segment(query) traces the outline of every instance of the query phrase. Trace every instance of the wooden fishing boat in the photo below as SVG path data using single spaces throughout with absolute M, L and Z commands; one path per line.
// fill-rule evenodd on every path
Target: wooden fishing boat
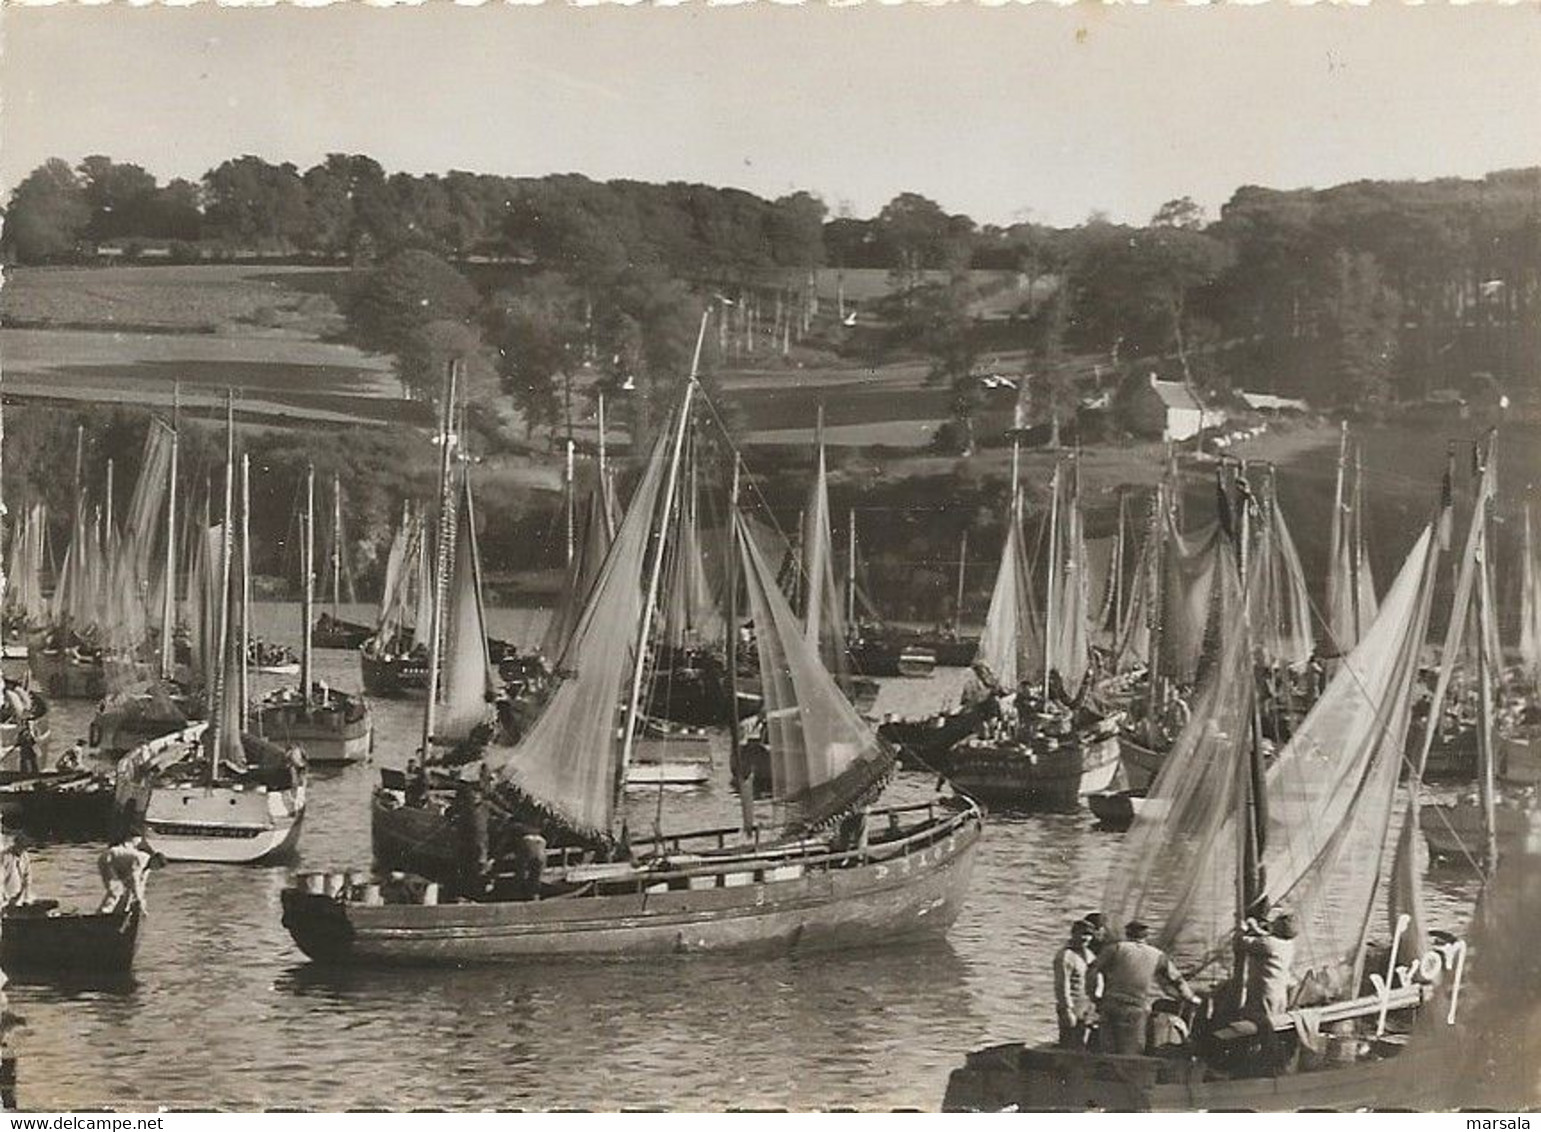
M 8 974 L 21 980 L 51 975 L 93 977 L 130 972 L 136 952 L 143 915 L 137 904 L 105 913 L 57 910 L 51 901 L 44 907 L 19 906 L 6 910 L 0 920 L 0 964 Z
M 599 579 L 588 596 L 549 703 L 517 746 L 481 745 L 479 766 L 460 769 L 453 792 L 438 787 L 431 767 L 428 782 L 404 781 L 399 799 L 376 792 L 371 831 L 379 864 L 412 859 L 433 887 L 398 884 L 388 875 L 341 888 L 315 876 L 302 879 L 284 893 L 284 923 L 303 951 L 319 961 L 349 964 L 515 962 L 586 956 L 613 957 L 697 951 L 872 946 L 945 930 L 961 903 L 980 829 L 979 810 L 962 798 L 867 812 L 893 771 L 893 755 L 868 729 L 819 660 L 814 643 L 789 606 L 734 503 L 733 558 L 743 569 L 761 671 L 778 674 L 762 688 L 771 793 L 782 829 L 772 837 L 758 829 L 752 796 L 744 796 L 745 829 L 655 834 L 650 854 L 631 849 L 624 821 L 624 790 L 643 733 L 647 663 L 679 490 L 680 453 L 698 385 L 690 381 L 677 420 L 659 438 Z M 477 717 L 467 711 L 481 691 L 474 648 L 479 628 L 473 521 L 455 523 L 461 541 L 451 557 L 448 524 L 440 525 L 441 560 L 453 562 L 444 702 L 431 693 L 425 708 L 424 735 L 457 739 Z M 536 890 L 528 880 L 529 835 L 537 828 L 547 840 L 547 868 Z M 729 672 L 736 671 L 737 614 L 729 597 Z M 447 450 L 440 483 L 450 480 Z
M 1102 910 L 1110 924 L 1136 919 L 1159 926 L 1153 942 L 1172 957 L 1199 992 L 1211 992 L 1211 1010 L 1159 1049 L 1120 1054 L 1011 1043 L 974 1052 L 952 1076 L 943 1105 L 948 1110 L 1284 1110 L 1430 1103 L 1448 1096 L 1448 1046 L 1435 1031 L 1454 1021 L 1467 956 L 1463 940 L 1428 944 L 1414 854 L 1419 822 L 1418 777 L 1405 800 L 1398 789 L 1420 650 L 1424 647 L 1440 563 L 1433 522 L 1421 533 L 1374 621 L 1344 661 L 1293 737 L 1266 766 L 1256 716 L 1255 648 L 1246 618 L 1230 635 L 1199 692 L 1192 718 L 1175 741 L 1111 868 Z M 1274 893 L 1283 895 L 1299 929 L 1285 934 L 1292 990 L 1286 1007 L 1243 1006 L 1252 985 L 1236 936 L 1247 920 L 1275 912 Z M 1386 916 L 1390 944 L 1372 936 L 1377 911 Z M 1450 624 L 1466 620 L 1459 597 Z M 1246 588 L 1255 583 L 1259 566 L 1254 560 Z M 1400 809 L 1401 833 L 1391 836 Z
M 305 758 L 298 746 L 285 749 L 245 729 L 248 706 L 245 696 L 244 663 L 249 654 L 250 510 L 249 458 L 241 461 L 242 530 L 239 579 L 234 579 L 235 533 L 232 526 L 235 471 L 233 399 L 228 405 L 224 522 L 206 533 L 210 562 L 217 563 L 213 602 L 217 612 L 215 641 L 208 648 L 212 671 L 209 686 L 208 720 L 135 748 L 117 764 L 115 779 L 115 819 L 123 829 L 142 828 L 153 846 L 170 861 L 254 864 L 284 858 L 296 847 L 306 806 Z
M 297 661 L 265 664 L 261 663 L 253 664 L 250 670 L 259 674 L 279 676 L 297 676 L 300 672 L 300 666 Z
M 960 911 L 981 829 L 979 810 L 961 800 L 951 812 L 928 808 L 872 811 L 873 821 L 894 814 L 899 830 L 875 832 L 865 850 L 837 851 L 822 843 L 797 848 L 714 847 L 738 830 L 712 831 L 678 839 L 679 852 L 633 863 L 576 865 L 547 870 L 540 900 L 496 900 L 432 904 L 383 902 L 386 886 L 374 880 L 333 896 L 311 890 L 305 879 L 283 891 L 283 922 L 303 952 L 320 963 L 397 964 L 537 963 L 570 958 L 627 958 L 703 952 L 763 952 L 866 948 L 942 935 Z
M 29 644 L 28 661 L 31 678 L 35 686 L 42 688 L 54 699 L 77 699 L 98 700 L 108 692 L 107 674 L 101 652 L 87 646 L 61 645 L 55 636 L 40 632 L 34 633 Z
M 304 748 L 308 762 L 320 765 L 346 764 L 367 759 L 373 744 L 373 724 L 370 709 L 363 697 L 336 691 L 314 680 L 311 614 L 314 602 L 314 520 L 315 498 L 314 467 L 307 468 L 302 528 L 301 564 L 302 584 L 301 632 L 303 641 L 298 666 L 299 686 L 275 689 L 252 707 L 251 716 L 256 732 L 286 746 L 298 745 Z
M 25 774 L 19 771 L 0 771 L 0 815 L 8 826 L 25 830 L 36 836 L 59 840 L 96 840 L 106 838 L 112 829 L 113 785 L 107 777 L 88 769 L 50 770 L 37 774 Z
M 183 729 L 204 716 L 206 696 L 173 684 L 158 682 L 138 690 L 117 692 L 103 699 L 99 705 L 90 730 L 90 744 L 104 754 L 120 755 L 146 742 Z
M 339 618 L 323 611 L 312 627 L 312 637 L 315 647 L 332 650 L 355 650 L 362 646 L 374 633 L 374 629 L 369 626 Z
M 925 769 L 946 772 L 948 754 L 955 745 L 981 730 L 986 721 L 999 716 L 998 700 L 990 695 L 973 702 L 943 714 L 917 719 L 886 719 L 877 729 L 879 736 L 898 749 L 901 767 L 908 769 Z
M 1028 739 L 975 737 L 963 740 L 949 752 L 946 762 L 948 777 L 959 790 L 993 807 L 1005 810 L 1074 810 L 1086 795 L 1108 789 L 1119 769 L 1118 719 L 1114 717 L 1059 736 L 1045 729 L 1030 733 Z

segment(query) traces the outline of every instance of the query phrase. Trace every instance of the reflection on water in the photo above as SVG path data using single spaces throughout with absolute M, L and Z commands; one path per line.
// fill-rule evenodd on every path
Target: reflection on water
M 17 986 L 11 999 L 29 1026 L 16 1034 L 21 1100 L 30 1107 L 142 1106 L 467 1108 L 528 1107 L 938 1107 L 948 1074 L 967 1050 L 990 1042 L 1053 1037 L 1051 958 L 1070 920 L 1098 905 L 1117 840 L 1081 813 L 989 822 L 966 905 L 947 941 L 916 948 L 744 960 L 694 956 L 637 961 L 455 970 L 325 971 L 309 965 L 280 925 L 279 898 L 288 870 L 177 865 L 153 875 L 134 982 L 112 991 Z M 363 765 L 315 773 L 300 853 L 303 867 L 365 866 L 369 857 L 367 802 L 375 768 Z M 93 904 L 99 895 L 93 846 L 52 846 L 39 851 L 34 884 L 69 904 Z M 721 758 L 709 789 L 663 798 L 664 830 L 738 823 Z M 416 744 L 421 709 L 410 702 L 376 703 L 377 763 L 399 767 Z M 943 669 L 931 680 L 887 682 L 875 711 L 917 712 L 957 693 L 962 674 Z M 350 653 L 318 653 L 319 674 L 340 688 L 358 687 L 358 661 Z M 271 640 L 292 640 L 297 620 L 292 606 L 259 606 L 258 631 Z M 1471 886 L 1459 876 L 1432 903 L 1441 924 L 1461 918 Z M 660 798 L 650 790 L 628 797 L 630 823 L 639 840 L 652 829 Z M 86 733 L 90 706 L 66 702 L 57 707 L 55 732 L 60 742 Z M 539 635 L 538 620 L 494 609 L 494 629 L 519 641 Z M 922 798 L 935 784 L 930 776 L 902 774 L 891 796 Z

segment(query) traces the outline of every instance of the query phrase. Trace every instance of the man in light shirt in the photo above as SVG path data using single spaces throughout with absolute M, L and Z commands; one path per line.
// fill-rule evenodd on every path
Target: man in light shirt
M 98 911 L 104 914 L 135 903 L 146 912 L 145 883 L 148 870 L 163 863 L 163 858 L 152 850 L 146 839 L 130 835 L 104 850 L 98 859 L 99 871 L 106 892 Z
M 1167 953 L 1147 942 L 1150 928 L 1136 919 L 1125 926 L 1124 939 L 1105 945 L 1089 966 L 1087 974 L 1088 984 L 1094 986 L 1098 975 L 1104 980 L 1097 1003 L 1102 1051 L 1115 1054 L 1138 1055 L 1145 1053 L 1150 1009 L 1168 987 L 1185 1001 L 1195 1005 L 1200 1001 Z
M 18 832 L 4 850 L 0 852 L 0 902 L 6 909 L 32 903 L 30 850 L 32 843 L 25 833 Z

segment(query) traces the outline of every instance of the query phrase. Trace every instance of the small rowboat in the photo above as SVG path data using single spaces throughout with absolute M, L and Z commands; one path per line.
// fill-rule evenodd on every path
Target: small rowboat
M 69 840 L 98 840 L 110 833 L 113 808 L 113 785 L 106 777 L 90 770 L 52 770 L 32 775 L 0 770 L 0 815 L 8 827 L 24 829 L 36 835 Z
M 58 911 L 50 901 L 6 910 L 0 922 L 0 963 L 8 973 L 18 977 L 54 974 L 105 975 L 126 973 L 132 968 L 142 917 L 138 904 L 105 913 Z

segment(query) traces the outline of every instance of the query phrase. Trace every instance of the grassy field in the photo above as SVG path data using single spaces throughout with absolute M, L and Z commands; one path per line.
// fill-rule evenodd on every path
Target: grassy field
M 244 411 L 276 421 L 293 420 L 427 423 L 427 417 L 403 406 L 392 360 L 329 340 L 344 326 L 333 298 L 346 273 L 338 269 L 248 265 L 30 269 L 10 271 L 0 295 L 1 336 L 7 393 L 31 399 L 146 404 L 169 404 L 173 382 L 182 384 L 184 401 L 192 408 L 215 406 L 231 387 L 242 394 Z

